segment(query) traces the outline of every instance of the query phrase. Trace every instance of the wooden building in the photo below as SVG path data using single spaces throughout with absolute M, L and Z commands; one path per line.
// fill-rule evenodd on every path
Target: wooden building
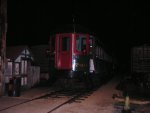
M 6 82 L 9 82 L 9 78 L 18 77 L 18 76 L 21 77 L 21 86 L 27 86 L 25 87 L 29 88 L 33 86 L 37 83 L 39 82 L 40 70 L 40 68 L 39 67 L 34 65 L 34 60 L 31 50 L 27 47 L 29 46 L 15 46 L 11 47 L 8 47 L 7 50 L 6 54 L 7 58 L 7 62 L 5 74 Z

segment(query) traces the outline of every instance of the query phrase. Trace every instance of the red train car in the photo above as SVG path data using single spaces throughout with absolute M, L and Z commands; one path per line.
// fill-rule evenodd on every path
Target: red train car
M 112 60 L 110 56 L 105 51 L 99 42 L 99 40 L 88 32 L 83 31 L 83 32 L 75 30 L 72 31 L 68 32 L 69 31 L 62 32 L 58 32 L 53 35 L 50 36 L 49 43 L 50 46 L 49 55 L 50 73 L 50 77 L 65 78 L 76 78 L 84 80 L 88 84 L 92 84 L 91 75 L 95 75 L 92 73 L 97 73 L 102 74 L 99 76 L 105 76 L 107 72 L 107 76 L 112 70 Z
M 90 36 L 89 34 L 73 33 L 58 33 L 50 37 L 50 61 L 51 67 L 55 67 L 51 70 L 53 71 L 57 71 L 65 73 L 65 76 L 71 78 L 76 76 L 78 72 L 79 73 L 83 73 L 88 74 L 89 70 L 89 65 L 90 51 Z

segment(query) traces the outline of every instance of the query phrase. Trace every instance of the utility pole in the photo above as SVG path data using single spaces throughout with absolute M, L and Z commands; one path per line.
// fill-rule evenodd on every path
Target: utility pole
M 4 94 L 4 84 L 5 86 L 4 82 L 5 84 L 4 80 L 5 82 L 4 75 L 5 70 L 6 56 L 6 40 L 7 24 L 7 0 L 0 0 L 0 96 Z
M 76 16 L 72 15 L 73 21 L 72 19 L 73 23 L 73 32 L 75 33 L 76 32 L 75 27 L 75 17 Z

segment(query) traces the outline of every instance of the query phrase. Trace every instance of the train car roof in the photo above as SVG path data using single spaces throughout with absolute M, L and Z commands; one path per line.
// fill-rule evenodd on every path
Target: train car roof
M 78 33 L 87 33 L 92 35 L 93 34 L 94 34 L 91 30 L 85 27 L 78 24 L 66 24 L 64 25 L 58 25 L 56 29 L 50 32 L 52 33 L 49 34 L 54 35 L 52 34 L 63 33 L 75 33 L 73 32 Z

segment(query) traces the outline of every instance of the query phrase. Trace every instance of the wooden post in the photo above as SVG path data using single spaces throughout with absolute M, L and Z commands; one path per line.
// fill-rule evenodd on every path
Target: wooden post
M 6 40 L 7 24 L 7 0 L 0 0 L 0 96 L 4 94 L 4 82 L 5 84 L 4 79 L 5 63 L 6 59 Z

